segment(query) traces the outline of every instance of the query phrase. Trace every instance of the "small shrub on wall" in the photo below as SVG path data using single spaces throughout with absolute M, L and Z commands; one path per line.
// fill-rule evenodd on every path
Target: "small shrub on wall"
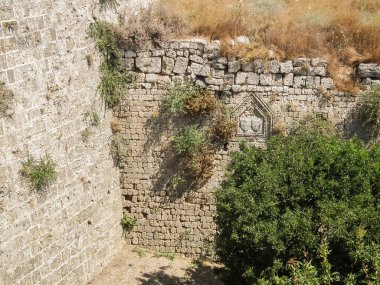
M 241 151 L 233 153 L 228 176 L 217 193 L 217 223 L 219 231 L 216 241 L 218 257 L 228 267 L 232 284 L 380 284 L 380 145 L 377 144 L 368 149 L 359 139 L 344 140 L 335 133 L 333 129 L 321 121 L 313 121 L 302 125 L 287 136 L 274 136 L 268 141 L 266 149 L 251 147 L 242 145 Z
M 214 155 L 219 146 L 227 142 L 234 136 L 237 127 L 235 122 L 230 119 L 229 113 L 228 109 L 222 101 L 217 98 L 213 92 L 204 88 L 197 86 L 190 82 L 186 82 L 175 85 L 168 91 L 167 96 L 162 105 L 161 112 L 165 117 L 171 117 L 186 116 L 190 124 L 179 130 L 172 140 L 175 153 L 182 159 L 181 165 L 184 165 L 184 169 L 179 169 L 190 176 L 192 181 L 198 182 L 202 182 L 208 179 L 213 174 L 214 159 Z M 176 181 L 172 181 L 172 185 L 176 185 Z
M 50 156 L 47 156 L 38 160 L 31 156 L 27 160 L 27 161 L 23 163 L 20 171 L 22 175 L 26 178 L 34 189 L 38 191 L 42 191 L 44 189 L 56 180 L 57 176 L 57 167 L 56 163 L 52 160 Z
M 104 60 L 100 67 L 101 82 L 98 87 L 98 89 L 106 107 L 111 108 L 117 105 L 124 94 L 126 86 L 133 81 L 134 77 L 133 73 L 129 72 L 120 62 L 121 53 L 119 49 L 119 43 L 117 38 L 111 25 L 101 21 L 98 21 L 90 25 L 89 35 L 95 39 L 96 39 L 96 46 L 102 55 Z

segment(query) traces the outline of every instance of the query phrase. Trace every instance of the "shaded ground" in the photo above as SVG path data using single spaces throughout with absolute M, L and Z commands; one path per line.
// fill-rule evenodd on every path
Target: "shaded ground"
M 101 272 L 89 285 L 180 285 L 224 285 L 216 277 L 212 269 L 219 267 L 217 265 L 206 262 L 198 264 L 191 259 L 178 256 L 166 255 L 161 255 L 157 253 L 147 251 L 141 248 L 129 246 L 125 246 L 112 261 L 110 265 Z

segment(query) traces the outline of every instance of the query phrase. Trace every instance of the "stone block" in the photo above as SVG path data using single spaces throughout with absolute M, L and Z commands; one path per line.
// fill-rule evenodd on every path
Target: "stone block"
M 358 70 L 358 74 L 360 78 L 372 78 L 376 79 L 379 78 L 380 80 L 380 64 L 365 64 L 363 63 L 359 65 Z
M 278 60 L 271 60 L 268 65 L 268 70 L 271 74 L 272 73 L 276 74 L 280 72 L 280 65 Z
M 280 64 L 280 72 L 285 74 L 290 73 L 292 72 L 293 68 L 293 62 L 289 60 L 290 61 L 280 62 L 279 66 Z
M 162 60 L 162 73 L 165 74 L 171 74 L 173 71 L 175 62 L 173 58 L 165 57 L 163 57 Z
M 264 62 L 262 59 L 255 59 L 254 62 L 254 71 L 257 73 L 263 73 L 265 71 L 265 67 Z
M 260 85 L 266 86 L 270 86 L 272 83 L 272 74 L 260 74 Z
M 161 58 L 159 57 L 153 57 L 147 58 L 137 57 L 136 60 L 136 67 L 141 71 L 147 73 L 161 73 Z
M 191 66 L 191 70 L 193 74 L 200 76 L 207 77 L 209 76 L 211 72 L 211 68 L 209 64 L 202 64 L 192 63 Z
M 242 70 L 246 72 L 254 71 L 254 65 L 253 61 L 250 61 L 242 63 Z
M 247 83 L 253 85 L 258 85 L 260 81 L 260 77 L 259 74 L 253 72 L 249 72 L 248 75 L 247 79 Z
M 327 65 L 327 61 L 323 59 L 319 58 L 314 58 L 312 59 L 311 60 L 311 66 L 314 67 L 326 67 Z
M 283 80 L 284 86 L 293 86 L 293 84 L 294 74 L 292 73 L 287 73 L 286 75 L 285 73 Z
M 238 72 L 240 69 L 241 65 L 239 61 L 230 61 L 232 62 L 228 62 L 228 72 L 233 73 Z
M 179 74 L 184 74 L 186 71 L 188 66 L 189 60 L 188 58 L 184 57 L 178 57 L 175 62 L 175 63 L 174 67 L 173 72 Z
M 322 78 L 321 81 L 321 86 L 328 90 L 330 90 L 334 88 L 333 80 L 330 78 Z
M 306 76 L 299 75 L 295 75 L 294 77 L 293 86 L 295 88 L 305 88 L 306 86 Z
M 235 83 L 236 84 L 245 84 L 247 83 L 248 73 L 244 72 L 238 72 L 236 76 Z

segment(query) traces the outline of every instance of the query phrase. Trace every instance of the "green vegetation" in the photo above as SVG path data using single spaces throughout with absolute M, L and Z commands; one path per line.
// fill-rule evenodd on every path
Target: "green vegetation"
M 360 114 L 364 120 L 365 125 L 369 125 L 372 129 L 372 137 L 377 138 L 380 134 L 380 86 L 377 86 L 368 91 L 364 93 L 359 108 Z
M 98 89 L 106 107 L 111 108 L 117 105 L 124 94 L 126 86 L 133 81 L 134 75 L 130 72 L 126 70 L 124 66 L 120 62 L 120 58 L 121 54 L 119 48 L 119 43 L 111 25 L 101 21 L 98 21 L 90 25 L 89 35 L 97 40 L 96 46 L 103 56 L 104 60 L 100 67 L 101 79 Z
M 207 137 L 204 131 L 200 130 L 198 126 L 194 125 L 187 126 L 177 133 L 173 139 L 174 148 L 177 154 L 180 155 L 192 156 L 196 154 L 202 150 L 206 146 L 207 142 Z
M 37 160 L 31 156 L 29 156 L 28 161 L 24 162 L 20 171 L 23 176 L 27 178 L 30 183 L 35 190 L 40 191 L 47 187 L 50 184 L 56 180 L 57 176 L 57 172 L 56 170 L 57 166 L 53 160 L 48 156 L 39 160 Z
M 288 137 L 274 136 L 268 141 L 266 149 L 245 146 L 241 145 L 241 151 L 233 153 L 228 175 L 221 188 L 217 192 L 217 223 L 219 231 L 216 241 L 216 252 L 220 259 L 227 266 L 232 284 L 380 284 L 380 145 L 376 144 L 369 148 L 357 139 L 345 140 L 338 136 L 330 126 L 321 121 L 310 121 L 293 130 Z
M 134 218 L 129 217 L 127 214 L 124 214 L 122 219 L 121 220 L 121 224 L 125 232 L 130 232 L 137 223 L 137 220 Z
M 12 116 L 12 112 L 10 112 L 10 106 L 14 97 L 14 93 L 6 88 L 5 85 L 5 83 L 1 82 L 0 83 L 0 117 L 10 117 Z
M 175 257 L 175 253 L 165 253 L 158 252 L 154 253 L 153 257 L 158 258 L 164 257 L 165 258 L 170 259 L 168 260 L 173 261 Z
M 171 180 L 171 183 L 173 190 L 178 190 L 182 188 L 187 182 L 187 180 L 184 174 L 182 173 L 176 173 Z
M 138 253 L 136 254 L 141 258 L 146 256 L 146 252 L 141 248 L 135 248 L 131 251 Z
M 168 92 L 167 96 L 162 105 L 161 112 L 166 118 L 174 117 L 176 120 L 178 116 L 186 116 L 185 121 L 189 123 L 178 131 L 172 140 L 175 153 L 180 157 L 181 161 L 180 165 L 185 167 L 179 167 L 179 173 L 173 177 L 171 183 L 173 189 L 178 189 L 185 185 L 187 181 L 199 182 L 203 182 L 212 175 L 214 155 L 220 146 L 229 141 L 235 135 L 237 124 L 230 119 L 229 110 L 221 100 L 217 98 L 213 92 L 189 82 L 185 82 L 173 86 Z
M 99 114 L 95 111 L 95 109 L 90 110 L 92 111 L 87 111 L 84 115 L 84 119 L 90 126 L 97 127 L 100 123 L 100 118 Z

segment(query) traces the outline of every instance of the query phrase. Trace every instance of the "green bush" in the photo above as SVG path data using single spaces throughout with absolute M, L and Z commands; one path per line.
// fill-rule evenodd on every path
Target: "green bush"
M 167 114 L 171 114 L 175 113 L 184 114 L 186 113 L 186 104 L 189 99 L 193 97 L 197 93 L 199 88 L 194 85 L 190 83 L 184 82 L 186 83 L 178 84 L 174 85 L 174 87 L 169 89 L 167 95 L 162 104 L 162 113 Z
M 244 284 L 380 284 L 380 277 L 380 146 L 377 144 L 368 149 L 358 139 L 346 140 L 339 137 L 331 128 L 320 122 L 310 122 L 302 125 L 287 137 L 279 136 L 272 137 L 268 142 L 266 149 L 246 146 L 242 145 L 240 152 L 233 153 L 228 176 L 217 193 L 217 223 L 219 230 L 216 241 L 216 249 L 219 257 L 229 270 L 231 279 Z M 301 277 L 309 281 L 297 282 Z M 324 252 L 320 249 L 325 246 Z
M 186 127 L 177 133 L 173 139 L 174 149 L 178 155 L 184 155 L 191 156 L 200 151 L 204 148 L 207 143 L 207 138 L 206 134 L 195 125 L 191 125 Z
M 365 125 L 370 125 L 372 128 L 372 135 L 377 138 L 380 134 L 380 86 L 377 86 L 366 92 L 364 94 L 360 103 L 359 108 L 360 113 L 364 120 Z
M 119 43 L 117 38 L 111 25 L 101 21 L 96 21 L 90 25 L 89 35 L 97 40 L 96 46 L 103 56 L 104 60 L 100 67 L 101 81 L 98 87 L 101 96 L 107 108 L 111 108 L 117 105 L 124 94 L 126 87 L 133 81 L 134 77 L 133 73 L 129 72 L 120 62 L 121 53 L 119 49 Z
M 50 184 L 56 180 L 57 176 L 57 172 L 56 170 L 57 166 L 53 160 L 48 156 L 39 160 L 37 160 L 31 156 L 29 156 L 28 160 L 23 163 L 21 170 L 21 174 L 28 179 L 33 188 L 39 191 L 43 190 L 45 188 Z
M 137 220 L 134 218 L 129 217 L 127 214 L 124 214 L 122 219 L 121 220 L 121 224 L 125 232 L 130 232 L 137 223 Z

